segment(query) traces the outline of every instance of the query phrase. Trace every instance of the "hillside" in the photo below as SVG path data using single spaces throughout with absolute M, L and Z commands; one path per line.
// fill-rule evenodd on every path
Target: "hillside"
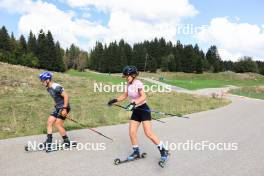
M 44 70 L 41 70 L 28 68 L 28 67 L 12 65 L 4 63 L 0 63 L 0 128 L 0 139 L 19 136 L 46 133 L 46 120 L 53 108 L 54 103 L 38 79 L 38 74 Z M 93 85 L 98 79 L 93 79 L 93 76 L 88 77 L 80 76 L 74 76 L 68 74 L 54 73 L 54 81 L 63 85 L 66 90 L 70 95 L 70 100 L 72 107 L 71 117 L 88 126 L 93 127 L 97 126 L 124 123 L 128 121 L 130 114 L 131 113 L 114 107 L 109 108 L 106 104 L 109 99 L 118 95 L 118 93 L 103 93 L 93 92 Z M 181 114 L 185 114 L 212 109 L 228 104 L 230 101 L 223 99 L 215 99 L 172 92 L 170 93 L 148 93 L 148 103 L 153 109 L 171 113 Z M 68 130 L 72 129 L 81 128 L 78 126 L 67 120 L 65 125 Z M 161 118 L 165 116 L 154 116 L 154 118 Z M 109 75 L 109 79 L 110 81 L 113 77 Z M 101 79 L 101 83 L 105 81 L 105 79 Z

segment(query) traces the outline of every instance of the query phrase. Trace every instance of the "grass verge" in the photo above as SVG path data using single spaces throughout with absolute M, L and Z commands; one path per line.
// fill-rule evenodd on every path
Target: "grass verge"
M 158 80 L 162 77 L 165 79 L 161 82 L 164 82 L 168 84 L 181 87 L 186 89 L 193 90 L 201 89 L 206 88 L 215 88 L 224 87 L 229 85 L 240 86 L 259 86 L 264 85 L 264 76 L 258 74 L 250 73 L 245 73 L 243 74 L 230 72 L 214 73 L 193 74 L 191 73 L 177 73 L 163 72 L 160 72 L 156 73 L 141 73 L 141 76 L 146 77 L 154 78 L 154 79 Z
M 230 92 L 230 93 L 242 96 L 251 97 L 249 98 L 263 99 L 264 101 L 264 86 L 256 86 L 252 87 L 243 87 L 236 89 L 232 89 Z

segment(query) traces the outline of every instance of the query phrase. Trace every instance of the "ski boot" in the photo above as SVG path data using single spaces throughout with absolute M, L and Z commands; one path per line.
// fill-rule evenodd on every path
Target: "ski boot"
M 163 147 L 158 147 L 159 150 L 161 155 L 160 159 L 159 164 L 162 168 L 164 167 L 166 162 L 168 161 L 169 157 L 169 151 L 167 150 Z
M 44 149 L 47 151 L 51 150 L 52 140 L 52 135 L 48 134 L 47 137 L 46 141 L 44 143 L 43 141 Z
M 63 137 L 63 144 L 61 145 L 65 146 L 65 148 L 75 147 L 77 144 L 77 142 L 71 141 L 70 141 L 68 137 Z
M 139 147 L 133 147 L 133 153 L 129 156 L 128 156 L 127 160 L 134 160 L 138 158 L 140 158 L 140 154 Z

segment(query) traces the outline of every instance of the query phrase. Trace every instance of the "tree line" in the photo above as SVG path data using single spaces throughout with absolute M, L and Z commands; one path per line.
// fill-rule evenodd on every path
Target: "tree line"
M 222 60 L 219 54 L 216 46 L 211 46 L 205 54 L 203 50 L 201 50 L 197 44 L 193 45 L 184 45 L 179 41 L 175 44 L 162 38 L 155 38 L 154 40 L 141 42 L 142 43 L 136 43 L 132 46 L 127 43 L 123 40 L 112 42 L 108 45 L 97 42 L 95 46 L 90 53 L 90 59 L 89 68 L 101 72 L 120 72 L 120 71 L 124 65 L 134 65 L 141 71 L 156 72 L 157 68 L 162 71 L 179 72 L 194 73 L 213 72 L 215 73 L 225 71 L 230 71 L 242 73 L 247 72 L 252 72 L 264 74 L 264 61 L 255 61 L 250 57 L 245 56 L 241 58 L 236 62 Z
M 136 43 L 132 45 L 129 44 L 122 39 L 119 42 L 115 41 L 108 44 L 104 44 L 100 42 L 96 42 L 95 46 L 89 53 L 72 44 L 69 48 L 65 49 L 61 48 L 59 42 L 54 40 L 51 32 L 49 31 L 46 33 L 41 29 L 37 36 L 31 32 L 30 32 L 27 39 L 22 35 L 16 40 L 12 32 L 10 36 L 9 34 L 4 25 L 0 30 L 0 61 L 15 64 L 61 72 L 67 71 L 69 69 L 75 69 L 81 71 L 87 68 L 101 72 L 110 73 L 120 72 L 125 65 L 134 65 L 141 71 L 155 72 L 159 69 L 162 71 L 179 72 L 194 73 L 213 72 L 232 71 L 241 73 L 248 72 L 252 72 L 259 73 L 264 75 L 264 61 L 255 61 L 250 57 L 246 56 L 235 62 L 231 61 L 223 61 L 219 54 L 216 46 L 211 46 L 206 53 L 196 44 L 194 45 L 184 45 L 179 41 L 175 44 L 162 38 L 154 38 L 153 40 Z
M 4 25 L 0 30 L 0 62 L 6 62 L 12 64 L 21 65 L 36 68 L 44 69 L 52 71 L 63 72 L 69 69 L 75 69 L 82 70 L 87 67 L 88 59 L 88 52 L 83 51 L 73 44 L 65 50 L 61 47 L 59 42 L 54 40 L 51 32 L 49 30 L 46 34 L 42 29 L 37 36 L 30 31 L 27 41 L 23 34 L 17 40 L 14 36 L 12 32 L 10 36 Z

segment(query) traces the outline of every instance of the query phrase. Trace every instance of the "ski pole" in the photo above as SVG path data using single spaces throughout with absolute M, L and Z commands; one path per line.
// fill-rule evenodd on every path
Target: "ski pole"
M 133 108 L 136 109 L 141 110 L 149 112 L 151 112 L 163 115 L 174 116 L 180 118 L 185 118 L 189 119 L 190 118 L 185 116 L 181 117 L 177 115 L 163 112 L 156 111 L 154 110 L 150 110 L 138 108 L 136 107 L 137 108 Z M 115 106 L 120 107 L 124 109 L 126 109 L 126 107 L 116 104 L 114 104 Z
M 128 109 L 126 107 L 116 104 L 114 104 L 114 105 L 123 109 Z M 162 123 L 167 123 L 161 120 L 152 118 L 155 120 Z M 133 108 L 136 109 L 141 109 L 139 108 Z M 142 108 L 141 110 L 143 110 Z M 148 110 L 147 112 L 149 112 Z
M 97 131 L 92 128 L 89 128 L 86 126 L 73 119 L 69 117 L 65 118 L 81 126 L 82 127 L 87 128 L 92 131 L 112 141 L 113 141 L 113 139 L 109 137 L 108 137 L 101 133 Z
M 175 114 L 173 114 L 162 112 L 157 111 L 153 110 L 149 110 L 152 112 L 163 115 L 174 116 L 180 118 L 185 118 L 189 119 L 189 117 L 185 116 L 179 116 Z M 142 109 L 140 110 L 145 110 L 143 109 Z

